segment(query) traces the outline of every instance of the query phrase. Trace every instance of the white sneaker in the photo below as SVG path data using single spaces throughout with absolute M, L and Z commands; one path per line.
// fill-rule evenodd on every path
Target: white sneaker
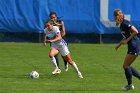
M 60 74 L 61 72 L 61 70 L 60 69 L 56 69 L 51 73 L 54 74 Z
M 59 70 L 58 68 L 57 74 L 60 74 L 61 72 L 60 68 Z
M 132 85 L 127 85 L 122 87 L 122 90 L 126 91 L 130 90 L 134 90 L 134 85 L 130 84 Z
M 67 64 L 64 68 L 65 71 L 67 72 L 69 68 L 68 66 L 68 62 Z
M 80 71 L 78 73 L 78 77 L 80 78 L 84 78 L 83 77 Z

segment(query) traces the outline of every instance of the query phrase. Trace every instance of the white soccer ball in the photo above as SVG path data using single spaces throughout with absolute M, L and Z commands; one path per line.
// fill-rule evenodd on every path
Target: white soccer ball
M 30 72 L 30 77 L 31 79 L 35 79 L 39 78 L 39 73 L 37 71 L 34 71 Z

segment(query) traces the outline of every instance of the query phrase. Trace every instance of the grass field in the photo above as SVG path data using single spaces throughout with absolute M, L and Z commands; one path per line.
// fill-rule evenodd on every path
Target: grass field
M 117 52 L 114 50 L 115 44 L 69 44 L 69 46 L 71 53 L 73 59 L 74 59 L 82 73 L 83 73 L 84 79 L 82 79 L 78 78 L 75 72 L 69 64 L 69 71 L 67 72 L 64 71 L 64 67 L 63 62 L 61 57 L 59 57 L 60 59 L 60 64 L 62 72 L 60 75 L 51 75 L 52 70 L 53 72 L 53 67 L 48 57 L 49 48 L 49 44 L 48 46 L 43 48 L 41 43 L 0 43 L 0 93 L 125 93 L 125 92 L 121 90 L 121 87 L 126 84 L 127 84 L 123 72 L 122 66 L 123 60 L 127 51 L 126 46 L 122 46 Z M 131 91 L 128 91 L 128 93 L 139 93 L 140 87 L 140 82 L 138 79 L 134 78 L 133 79 L 135 87 L 135 90 Z M 40 75 L 39 79 L 33 80 L 32 81 L 29 77 L 29 73 L 33 70 L 39 71 Z M 139 56 L 133 65 L 134 66 L 140 71 L 140 58 Z

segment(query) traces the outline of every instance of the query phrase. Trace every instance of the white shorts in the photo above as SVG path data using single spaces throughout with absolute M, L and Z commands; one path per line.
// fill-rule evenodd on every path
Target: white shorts
M 55 48 L 56 49 L 60 52 L 62 56 L 65 56 L 69 54 L 70 53 L 66 43 L 60 42 L 62 43 L 57 44 L 53 44 L 52 43 L 51 48 Z

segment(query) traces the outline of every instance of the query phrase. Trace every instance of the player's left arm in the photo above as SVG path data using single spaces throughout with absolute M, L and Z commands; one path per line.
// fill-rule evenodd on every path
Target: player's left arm
M 61 21 L 61 28 L 62 26 L 61 35 L 62 37 L 66 35 L 65 26 L 63 21 Z
M 61 30 L 61 35 L 62 37 L 66 35 L 65 26 L 63 21 L 62 21 L 58 23 L 55 23 L 56 26 L 60 27 L 60 25 L 62 29 Z
M 133 26 L 131 26 L 131 28 L 132 34 L 126 39 L 122 41 L 121 40 L 121 44 L 127 44 L 127 42 L 131 40 L 134 36 L 138 34 L 138 30 Z
M 123 38 L 120 42 L 115 48 L 116 51 L 120 48 L 122 44 L 121 43 L 122 41 L 126 39 L 127 38 Z
M 46 46 L 46 36 L 47 38 L 45 31 L 43 34 L 43 46 Z

